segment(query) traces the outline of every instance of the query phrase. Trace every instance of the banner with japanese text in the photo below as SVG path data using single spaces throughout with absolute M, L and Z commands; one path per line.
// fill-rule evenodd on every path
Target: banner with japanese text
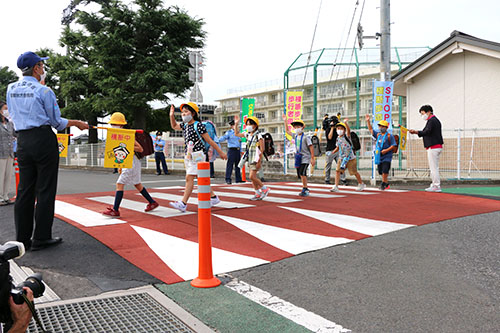
M 400 126 L 400 149 L 401 151 L 405 151 L 406 149 L 407 141 L 408 129 L 402 126 Z
M 286 109 L 287 125 L 289 130 L 293 132 L 293 129 L 291 125 L 292 121 L 301 120 L 302 116 L 303 106 L 303 91 L 301 90 L 299 91 L 286 91 Z M 288 138 L 289 140 L 292 138 Z
M 375 80 L 373 84 L 373 125 L 374 129 L 378 128 L 378 122 L 382 120 L 386 120 L 389 124 L 388 131 L 392 133 L 392 110 L 393 88 L 393 81 L 379 81 Z
M 253 112 L 255 107 L 255 98 L 242 98 L 241 101 L 241 120 L 240 131 L 241 133 L 246 132 L 246 121 L 248 117 L 253 116 Z M 246 142 L 246 138 L 242 138 L 241 142 Z
M 105 150 L 104 168 L 132 168 L 134 152 L 135 134 L 135 130 L 113 128 L 109 128 L 107 131 L 107 136 Z
M 61 157 L 67 157 L 69 141 L 69 134 L 57 134 L 57 136 L 59 155 Z

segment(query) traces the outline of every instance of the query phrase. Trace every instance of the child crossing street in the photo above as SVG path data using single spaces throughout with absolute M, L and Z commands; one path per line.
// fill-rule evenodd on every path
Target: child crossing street
M 339 163 L 337 163 L 335 182 L 334 187 L 329 191 L 334 192 L 339 192 L 339 188 L 338 186 L 340 178 L 340 174 L 345 172 L 346 167 L 349 171 L 350 175 L 354 175 L 358 182 L 358 186 L 356 191 L 363 191 L 366 186 L 363 182 L 359 173 L 357 170 L 356 159 L 350 139 L 351 135 L 350 128 L 348 125 L 348 119 L 344 119 L 344 123 L 340 122 L 336 125 L 336 130 L 338 135 L 336 148 L 332 153 L 339 151 Z
M 141 183 L 141 162 L 135 153 L 133 159 L 133 166 L 129 169 L 123 169 L 116 183 L 116 189 L 114 205 L 113 207 L 108 207 L 106 211 L 102 212 L 103 215 L 113 218 L 119 218 L 120 216 L 119 208 L 123 197 L 125 185 L 134 185 L 135 187 L 148 202 L 148 203 L 144 211 L 148 212 L 156 209 L 159 205 L 150 195 L 146 189 Z M 109 123 L 113 128 L 123 128 L 127 123 L 124 115 L 118 111 L 112 114 Z M 134 152 L 142 152 L 143 148 L 136 140 L 134 143 Z
M 296 150 L 295 159 L 295 167 L 297 170 L 297 175 L 299 179 L 301 179 L 303 188 L 299 195 L 304 197 L 309 196 L 310 191 L 309 191 L 307 183 L 307 171 L 310 163 L 312 168 L 314 168 L 315 160 L 314 152 L 312 142 L 310 137 L 304 133 L 305 123 L 301 120 L 296 120 L 291 123 L 295 133 L 291 132 L 286 121 L 286 115 L 284 114 L 283 116 L 286 133 L 294 138 Z
M 175 109 L 173 104 L 170 109 L 170 115 L 171 127 L 175 130 L 182 130 L 185 143 L 185 155 L 184 162 L 186 170 L 186 183 L 183 198 L 179 201 L 169 203 L 170 206 L 177 209 L 182 212 L 186 212 L 188 200 L 192 193 L 194 185 L 194 180 L 197 175 L 197 162 L 206 162 L 206 154 L 204 142 L 207 142 L 210 146 L 214 148 L 223 160 L 227 159 L 226 155 L 214 141 L 210 137 L 204 124 L 200 122 L 198 106 L 192 102 L 180 105 L 182 120 L 182 124 L 176 122 L 174 114 Z M 211 205 L 214 206 L 221 202 L 211 188 Z

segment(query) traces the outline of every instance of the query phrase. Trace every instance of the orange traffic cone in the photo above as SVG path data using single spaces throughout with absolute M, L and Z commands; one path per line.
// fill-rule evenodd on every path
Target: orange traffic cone
M 221 281 L 213 276 L 212 259 L 212 244 L 211 235 L 212 237 L 211 223 L 210 170 L 210 164 L 207 162 L 199 162 L 198 165 L 198 230 L 199 256 L 199 270 L 198 277 L 192 280 L 191 284 L 193 287 L 204 288 L 210 288 L 220 285 Z

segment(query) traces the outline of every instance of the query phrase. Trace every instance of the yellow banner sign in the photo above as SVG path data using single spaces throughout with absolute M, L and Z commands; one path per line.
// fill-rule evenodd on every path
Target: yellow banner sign
M 292 121 L 301 120 L 303 109 L 303 91 L 287 91 L 286 96 L 286 107 L 287 125 L 290 131 L 294 131 L 291 125 Z M 292 138 L 287 138 L 290 139 Z
M 106 141 L 104 167 L 107 168 L 132 168 L 134 151 L 135 135 L 135 130 L 120 129 L 114 128 L 109 128 L 107 131 L 107 137 Z
M 67 157 L 69 141 L 69 134 L 57 134 L 57 136 L 59 155 L 61 157 Z
M 405 151 L 406 149 L 407 141 L 407 137 L 408 129 L 402 126 L 400 126 L 400 149 L 401 151 Z

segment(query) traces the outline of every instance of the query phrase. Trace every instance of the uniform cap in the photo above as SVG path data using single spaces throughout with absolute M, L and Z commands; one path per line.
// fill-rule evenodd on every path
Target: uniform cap
M 378 122 L 378 125 L 386 127 L 389 127 L 389 125 L 388 121 L 384 120 L 382 120 Z
M 181 111 L 185 106 L 187 106 L 191 109 L 197 113 L 199 113 L 199 109 L 196 103 L 192 102 L 187 102 L 189 103 L 181 104 L 180 107 Z
M 296 120 L 292 122 L 291 123 L 292 127 L 293 126 L 297 124 L 299 124 L 303 126 L 304 128 L 305 126 L 305 125 L 304 121 L 299 119 L 300 120 Z
M 248 122 L 248 120 L 251 120 L 255 122 L 258 127 L 259 125 L 259 121 L 256 117 L 250 116 L 249 118 L 248 116 L 246 122 Z
M 126 125 L 127 123 L 125 117 L 122 113 L 118 112 L 116 112 L 112 114 L 110 119 L 108 122 L 108 124 L 117 125 Z
M 20 55 L 17 60 L 17 67 L 23 71 L 27 70 L 30 68 L 34 67 L 38 62 L 43 61 L 49 59 L 49 57 L 40 57 L 36 54 L 33 52 L 29 51 Z

